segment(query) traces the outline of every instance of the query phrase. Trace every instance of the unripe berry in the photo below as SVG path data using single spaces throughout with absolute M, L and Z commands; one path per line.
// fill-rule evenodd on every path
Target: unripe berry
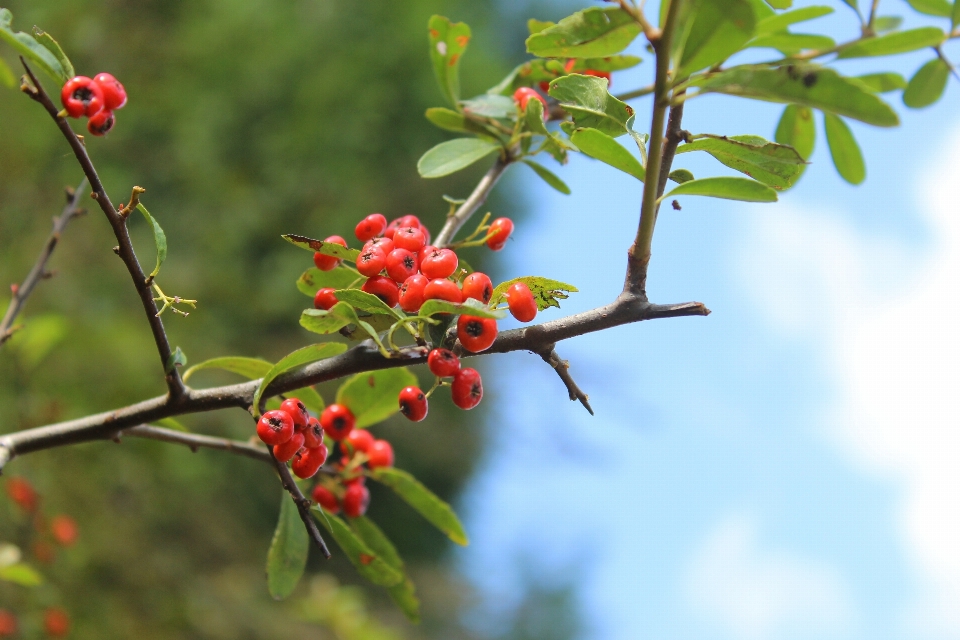
M 54 637 L 64 637 L 68 635 L 70 630 L 70 620 L 69 616 L 63 609 L 57 608 L 48 608 L 44 613 L 44 628 L 47 634 Z
M 514 229 L 514 223 L 508 218 L 498 218 L 492 222 L 487 233 L 486 245 L 492 250 L 497 251 L 502 249 Z
M 314 262 L 316 267 L 322 271 L 330 271 L 340 264 L 340 259 L 333 256 L 326 255 L 320 252 L 316 252 L 314 255 Z M 338 244 L 344 247 L 348 246 L 347 243 L 341 236 L 330 236 L 322 242 L 329 243 Z
M 92 117 L 104 108 L 104 96 L 103 89 L 89 77 L 81 76 L 76 76 L 65 83 L 61 92 L 61 98 L 65 109 L 71 117 L 78 118 L 82 116 Z
M 95 136 L 102 136 L 109 132 L 113 127 L 115 123 L 115 117 L 112 111 L 104 109 L 90 117 L 87 123 L 88 132 Z
M 127 95 L 123 86 L 115 77 L 108 73 L 100 73 L 93 78 L 94 82 L 102 89 L 105 108 L 112 110 L 119 109 L 126 105 Z
M 0 638 L 14 636 L 18 630 L 17 618 L 13 613 L 5 609 L 0 609 Z
M 428 410 L 428 402 L 426 396 L 422 390 L 417 387 L 410 386 L 403 389 L 400 393 L 398 399 L 401 413 L 410 420 L 414 422 L 422 421 L 426 417 Z
M 478 300 L 485 304 L 489 303 L 494 288 L 491 279 L 485 274 L 481 272 L 474 272 L 465 277 L 462 283 L 462 292 L 464 301 L 471 298 Z
M 421 273 L 427 277 L 433 279 L 450 277 L 457 270 L 458 264 L 458 258 L 455 252 L 449 249 L 435 249 L 421 260 L 420 269 Z
M 346 438 L 346 442 L 352 447 L 353 451 L 366 453 L 374 442 L 374 438 L 370 432 L 366 429 L 354 428 Z
M 455 376 L 451 388 L 452 398 L 455 405 L 462 409 L 468 410 L 473 408 L 478 405 L 482 398 L 483 394 L 482 383 L 480 375 L 477 371 L 471 368 L 462 368 Z
M 424 298 L 428 300 L 431 299 L 439 299 L 460 304 L 463 300 L 462 293 L 456 283 L 447 279 L 434 279 L 427 284 L 424 290 Z
M 389 277 L 398 283 L 404 283 L 410 277 L 417 273 L 419 263 L 417 254 L 402 248 L 396 248 L 387 256 L 385 266 Z
M 458 338 L 464 348 L 475 353 L 488 349 L 494 342 L 498 333 L 496 319 L 462 315 L 458 318 L 457 329 Z
M 429 353 L 427 362 L 430 370 L 433 374 L 439 377 L 450 377 L 455 375 L 460 369 L 460 362 L 458 357 L 451 351 L 446 349 L 438 348 L 433 350 Z
M 60 515 L 53 518 L 50 523 L 50 530 L 53 537 L 58 544 L 65 547 L 73 545 L 76 541 L 78 537 L 78 529 L 75 519 L 65 515 Z
M 353 429 L 356 421 L 354 416 L 350 409 L 343 405 L 337 404 L 332 404 L 325 408 L 320 417 L 320 422 L 324 430 L 329 437 L 336 441 L 340 441 L 346 438 Z
M 320 288 L 314 298 L 314 305 L 316 309 L 328 310 L 332 308 L 338 301 L 335 295 L 335 290 L 332 288 Z
M 294 423 L 294 427 L 296 431 L 301 431 L 306 428 L 309 417 L 307 410 L 303 403 L 298 398 L 288 398 L 281 403 L 280 410 L 285 411 L 290 415 Z
M 395 247 L 393 240 L 384 236 L 379 236 L 367 241 L 363 246 L 363 250 L 373 246 L 377 246 L 383 251 L 385 255 L 388 255 Z
M 298 477 L 302 479 L 307 479 L 313 477 L 326 460 L 328 453 L 326 446 L 322 444 L 320 446 L 312 448 L 301 448 L 294 456 L 291 466 L 293 473 Z
M 368 489 L 362 484 L 357 483 L 347 486 L 345 492 L 342 502 L 343 513 L 347 516 L 353 518 L 359 517 L 365 514 L 368 508 L 370 500 L 370 494 Z
M 286 411 L 274 410 L 263 414 L 257 424 L 257 434 L 264 443 L 270 446 L 280 444 L 289 440 L 294 432 L 294 424 L 293 419 Z
M 325 510 L 330 513 L 335 514 L 339 512 L 340 508 L 339 502 L 335 494 L 323 485 L 316 485 L 312 492 L 312 499 L 316 502 Z
M 531 322 L 536 316 L 538 311 L 538 307 L 533 295 L 528 286 L 522 282 L 516 282 L 507 289 L 506 296 L 510 312 L 518 320 L 522 322 Z
M 386 257 L 381 248 L 377 246 L 370 246 L 359 255 L 356 262 L 356 268 L 361 274 L 369 277 L 378 275 L 383 270 L 386 261 Z
M 367 453 L 369 459 L 367 463 L 370 469 L 374 469 L 380 467 L 392 467 L 394 463 L 394 453 L 392 447 L 388 441 L 379 439 L 373 442 Z
M 274 457 L 280 462 L 285 463 L 291 460 L 298 451 L 303 447 L 305 439 L 303 433 L 299 432 L 295 432 L 288 441 L 274 446 L 273 451 Z
M 387 225 L 386 218 L 381 214 L 375 213 L 366 217 L 358 223 L 355 229 L 355 235 L 361 242 L 365 242 L 383 233 Z
M 425 244 L 425 236 L 419 226 L 415 227 L 402 227 L 398 229 L 394 235 L 393 239 L 395 247 L 406 249 L 412 252 L 419 252 Z
M 303 431 L 304 439 L 303 447 L 314 448 L 324 443 L 323 442 L 324 431 L 318 418 L 310 417 L 308 420 L 307 428 Z
M 402 309 L 409 313 L 417 313 L 425 300 L 425 289 L 429 281 L 426 277 L 420 274 L 415 274 L 405 280 L 399 291 L 399 303 Z
M 361 289 L 366 292 L 377 296 L 389 307 L 395 307 L 399 301 L 399 289 L 397 283 L 391 279 L 387 277 L 377 275 L 371 277 L 362 285 Z

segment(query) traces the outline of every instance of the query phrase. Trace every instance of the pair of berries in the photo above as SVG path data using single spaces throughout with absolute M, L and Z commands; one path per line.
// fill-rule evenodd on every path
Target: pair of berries
M 76 76 L 65 83 L 61 92 L 61 98 L 66 114 L 73 118 L 88 117 L 87 129 L 92 135 L 101 136 L 110 131 L 115 123 L 114 111 L 126 105 L 127 97 L 124 87 L 115 77 L 108 73 L 101 73 L 92 78 L 81 76 Z
M 290 462 L 294 474 L 301 478 L 309 478 L 316 474 L 327 458 L 328 451 L 323 439 L 324 430 L 317 418 L 309 416 L 304 405 L 297 398 L 290 398 L 283 401 L 279 410 L 268 411 L 263 414 L 257 424 L 257 434 L 264 443 L 271 447 L 275 458 L 282 463 Z
M 342 509 L 345 515 L 352 518 L 360 517 L 366 513 L 370 502 L 370 491 L 363 483 L 357 482 L 348 485 L 342 489 L 342 494 L 339 498 L 336 493 L 322 484 L 314 487 L 312 495 L 314 501 L 318 503 L 322 508 L 330 513 L 335 514 Z
M 482 381 L 480 375 L 474 368 L 461 368 L 459 359 L 453 352 L 446 349 L 438 348 L 432 350 L 428 356 L 427 362 L 429 370 L 439 378 L 445 378 L 452 377 L 451 391 L 454 404 L 462 409 L 469 410 L 478 405 L 483 396 Z

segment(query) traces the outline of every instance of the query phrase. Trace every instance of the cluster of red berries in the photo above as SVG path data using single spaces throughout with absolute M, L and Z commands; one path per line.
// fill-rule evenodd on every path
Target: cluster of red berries
M 124 87 L 115 77 L 108 73 L 101 73 L 92 78 L 77 75 L 64 84 L 61 93 L 61 97 L 65 113 L 73 118 L 88 117 L 87 129 L 92 135 L 101 136 L 110 131 L 115 123 L 114 111 L 126 105 L 127 97 Z
M 69 633 L 71 625 L 69 615 L 63 609 L 52 607 L 45 610 L 43 619 L 44 629 L 47 635 L 53 637 L 66 637 Z M 18 622 L 16 616 L 11 612 L 4 609 L 0 609 L 0 638 L 16 636 L 18 632 Z
M 304 479 L 314 476 L 326 460 L 328 451 L 323 439 L 325 429 L 317 418 L 310 416 L 302 402 L 296 398 L 287 398 L 281 404 L 280 409 L 265 412 L 260 418 L 256 428 L 258 437 L 267 445 L 271 447 L 274 457 L 282 463 L 291 462 L 291 467 L 295 475 Z
M 342 455 L 339 464 L 335 465 L 337 476 L 332 476 L 314 487 L 312 494 L 313 499 L 328 512 L 335 514 L 342 510 L 347 517 L 358 517 L 365 514 L 370 502 L 370 494 L 365 482 L 364 465 L 371 470 L 393 466 L 394 462 L 393 448 L 388 441 L 374 438 L 367 429 L 353 428 L 352 414 L 349 414 L 351 419 L 339 433 L 340 437 L 336 439 Z M 343 407 L 337 410 L 338 415 L 343 415 L 343 411 L 348 409 Z M 331 405 L 330 409 L 342 405 Z

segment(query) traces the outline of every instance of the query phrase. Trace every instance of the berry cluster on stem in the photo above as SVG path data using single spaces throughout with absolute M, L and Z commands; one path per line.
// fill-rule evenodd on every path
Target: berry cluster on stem
M 88 117 L 87 129 L 92 135 L 103 136 L 111 130 L 115 123 L 115 111 L 126 105 L 127 97 L 124 87 L 115 77 L 108 73 L 101 73 L 92 78 L 81 76 L 75 76 L 65 83 L 61 91 L 61 99 L 64 106 L 62 114 L 73 118 Z

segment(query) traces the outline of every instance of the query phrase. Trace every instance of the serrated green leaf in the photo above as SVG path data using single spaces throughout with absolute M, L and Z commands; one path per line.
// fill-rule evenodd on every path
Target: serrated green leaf
M 839 59 L 893 55 L 941 45 L 945 37 L 943 31 L 934 27 L 922 27 L 905 31 L 891 33 L 873 38 L 861 40 L 840 50 L 838 54 Z
M 923 65 L 910 80 L 903 94 L 903 103 L 910 108 L 922 108 L 932 105 L 940 99 L 945 89 L 950 71 L 949 65 L 938 57 Z
M 441 143 L 427 151 L 419 160 L 417 166 L 418 171 L 423 178 L 439 178 L 457 172 L 502 149 L 500 144 L 492 141 L 475 138 L 461 138 Z
M 633 109 L 609 93 L 607 79 L 575 74 L 551 80 L 549 92 L 550 96 L 558 100 L 563 108 L 570 113 L 577 127 L 593 128 L 613 137 L 617 137 L 627 132 L 626 123 L 633 114 Z
M 683 44 L 683 51 L 676 77 L 684 78 L 696 71 L 713 66 L 723 61 L 744 47 L 753 36 L 756 25 L 756 13 L 748 0 L 711 0 L 698 5 L 693 23 Z
M 826 136 L 832 159 L 837 171 L 844 180 L 854 185 L 862 183 L 866 176 L 866 168 L 860 148 L 847 124 L 838 116 L 828 113 L 824 113 L 824 120 Z
M 24 563 L 16 563 L 0 568 L 0 581 L 7 581 L 25 587 L 36 587 L 43 583 L 42 575 L 29 565 Z
M 811 20 L 828 15 L 833 13 L 833 8 L 826 6 L 809 6 L 779 14 L 775 14 L 758 21 L 756 27 L 756 34 L 757 36 L 779 32 L 784 29 L 793 24 Z
M 350 526 L 356 534 L 370 549 L 390 566 L 401 573 L 406 574 L 404 564 L 393 544 L 373 521 L 365 516 L 348 519 Z M 414 585 L 410 578 L 404 575 L 404 580 L 398 584 L 388 588 L 390 596 L 408 618 L 415 623 L 419 623 L 419 603 Z
M 575 286 L 558 281 L 537 276 L 523 276 L 506 281 L 498 285 L 491 294 L 490 306 L 496 305 L 503 301 L 506 293 L 510 286 L 518 282 L 523 282 L 528 286 L 537 304 L 538 310 L 542 311 L 550 307 L 560 308 L 559 300 L 568 299 L 567 293 L 579 292 Z
M 331 342 L 325 342 L 307 346 L 290 353 L 275 364 L 264 376 L 259 386 L 255 392 L 253 406 L 258 409 L 262 394 L 269 386 L 271 382 L 281 374 L 309 363 L 317 361 L 338 355 L 347 350 L 346 344 Z M 340 302 L 332 310 L 347 304 Z
M 165 373 L 168 374 L 172 373 L 176 367 L 182 367 L 187 365 L 187 357 L 178 345 L 168 358 L 167 362 L 165 364 Z
M 10 88 L 16 87 L 16 79 L 13 73 L 5 61 L 0 57 L 0 84 Z
M 677 150 L 678 154 L 704 150 L 725 165 L 777 189 L 786 189 L 792 186 L 801 173 L 804 160 L 793 147 L 769 142 L 756 136 L 741 136 L 725 137 L 706 134 L 705 137 L 680 146 Z
M 313 252 L 317 252 L 344 260 L 355 262 L 360 253 L 359 249 L 351 249 L 335 243 L 326 242 L 310 238 L 296 234 L 285 234 L 280 236 L 297 247 Z
M 530 36 L 526 41 L 527 52 L 545 58 L 590 58 L 611 56 L 624 50 L 640 33 L 640 27 L 629 15 L 619 8 L 590 8 L 576 13 Z
M 468 540 L 461 523 L 450 506 L 434 494 L 410 474 L 404 471 L 394 468 L 379 468 L 371 472 L 371 477 L 393 489 L 397 494 L 432 524 L 445 534 L 454 542 L 464 546 L 468 545 Z
M 465 51 L 471 37 L 471 29 L 464 23 L 454 23 L 442 16 L 433 15 L 428 22 L 428 30 L 430 46 L 430 53 L 435 75 L 442 93 L 452 106 L 458 108 L 460 84 L 459 79 L 459 66 L 462 55 Z
M 373 315 L 382 314 L 399 318 L 407 317 L 406 315 L 395 309 L 390 308 L 377 296 L 358 289 L 341 289 L 334 291 L 338 301 L 348 303 L 356 309 Z
M 750 179 L 734 177 L 712 177 L 692 180 L 681 184 L 659 199 L 662 200 L 670 197 L 685 196 L 701 196 L 750 202 L 774 202 L 778 200 L 776 191 L 759 182 Z
M 459 315 L 464 314 L 483 318 L 502 319 L 506 317 L 506 313 L 503 311 L 490 309 L 480 301 L 474 299 L 470 299 L 460 304 L 438 299 L 432 299 L 424 302 L 418 314 L 422 316 L 432 316 L 438 314 L 450 314 Z
M 596 129 L 579 129 L 571 136 L 571 140 L 582 153 L 601 161 L 632 176 L 642 182 L 645 180 L 645 170 L 643 166 L 628 150 L 618 143 L 615 139 Z
M 58 42 L 49 34 L 34 26 L 34 31 L 35 39 L 49 51 L 50 51 L 59 62 L 65 77 L 69 79 L 76 75 L 74 67 L 69 59 L 63 51 Z
M 681 184 L 695 179 L 694 175 L 689 170 L 683 169 L 676 169 L 669 174 L 668 178 L 676 183 Z
M 521 161 L 535 171 L 534 172 L 550 186 L 561 193 L 568 195 L 571 193 L 570 188 L 557 176 L 541 165 L 529 159 L 525 159 Z
M 208 360 L 195 365 L 184 372 L 182 378 L 185 383 L 195 372 L 206 369 L 219 369 L 236 373 L 249 379 L 255 379 L 264 377 L 273 365 L 262 358 L 239 357 L 221 357 Z
M 309 549 L 309 538 L 296 506 L 285 491 L 282 497 L 279 518 L 268 553 L 266 566 L 268 589 L 271 596 L 276 600 L 284 599 L 293 592 L 305 570 Z
M 363 280 L 363 276 L 359 275 L 356 271 L 341 266 L 328 271 L 322 271 L 313 267 L 304 272 L 298 279 L 296 284 L 299 291 L 313 299 L 320 288 L 344 289 L 349 288 L 356 283 Z
M 879 16 L 874 21 L 874 28 L 877 33 L 882 33 L 892 31 L 899 29 L 903 22 L 903 18 L 898 16 Z
M 795 34 L 784 31 L 756 38 L 749 43 L 750 48 L 773 48 L 790 55 L 806 50 L 826 50 L 835 47 L 835 41 L 831 38 L 825 36 L 805 34 Z
M 944 17 L 951 17 L 953 8 L 947 0 L 905 0 L 914 10 L 920 13 L 933 16 Z
M 458 112 L 444 108 L 428 108 L 425 113 L 425 117 L 433 124 L 439 128 L 445 130 L 460 133 L 486 133 L 486 129 Z
M 688 84 L 701 87 L 701 92 L 715 92 L 774 102 L 799 104 L 839 114 L 877 126 L 892 127 L 900 123 L 897 114 L 891 107 L 856 80 L 844 77 L 833 70 L 815 65 L 797 64 L 773 68 L 757 65 L 744 65 L 694 79 Z
M 399 411 L 398 396 L 401 390 L 409 386 L 418 386 L 418 381 L 415 375 L 405 367 L 359 373 L 343 383 L 337 391 L 336 402 L 348 407 L 355 416 L 357 427 L 367 427 L 382 421 Z
M 401 583 L 404 577 L 402 573 L 389 565 L 368 546 L 338 517 L 316 508 L 312 511 L 315 517 L 329 532 L 361 576 L 380 586 L 391 587 Z
M 881 72 L 858 76 L 854 78 L 867 86 L 869 90 L 879 94 L 906 88 L 907 82 L 900 74 L 891 72 Z
M 156 277 L 159 273 L 162 264 L 165 260 L 167 255 L 167 243 L 164 231 L 144 206 L 142 203 L 138 203 L 137 208 L 142 214 L 151 228 L 154 237 L 157 254 L 155 269 L 149 275 L 150 279 Z
M 56 56 L 29 34 L 24 32 L 15 32 L 12 28 L 12 14 L 7 8 L 0 8 L 0 40 L 5 41 L 30 62 L 35 64 L 42 70 L 61 85 L 68 81 L 73 76 L 67 76 Z
M 813 152 L 815 140 L 815 128 L 812 111 L 807 107 L 799 105 L 787 105 L 776 129 L 775 140 L 779 143 L 793 147 L 803 159 L 809 159 Z
M 309 331 L 324 335 L 336 332 L 350 324 L 357 325 L 358 319 L 352 306 L 346 303 L 338 303 L 329 310 L 306 309 L 301 313 L 300 325 Z

